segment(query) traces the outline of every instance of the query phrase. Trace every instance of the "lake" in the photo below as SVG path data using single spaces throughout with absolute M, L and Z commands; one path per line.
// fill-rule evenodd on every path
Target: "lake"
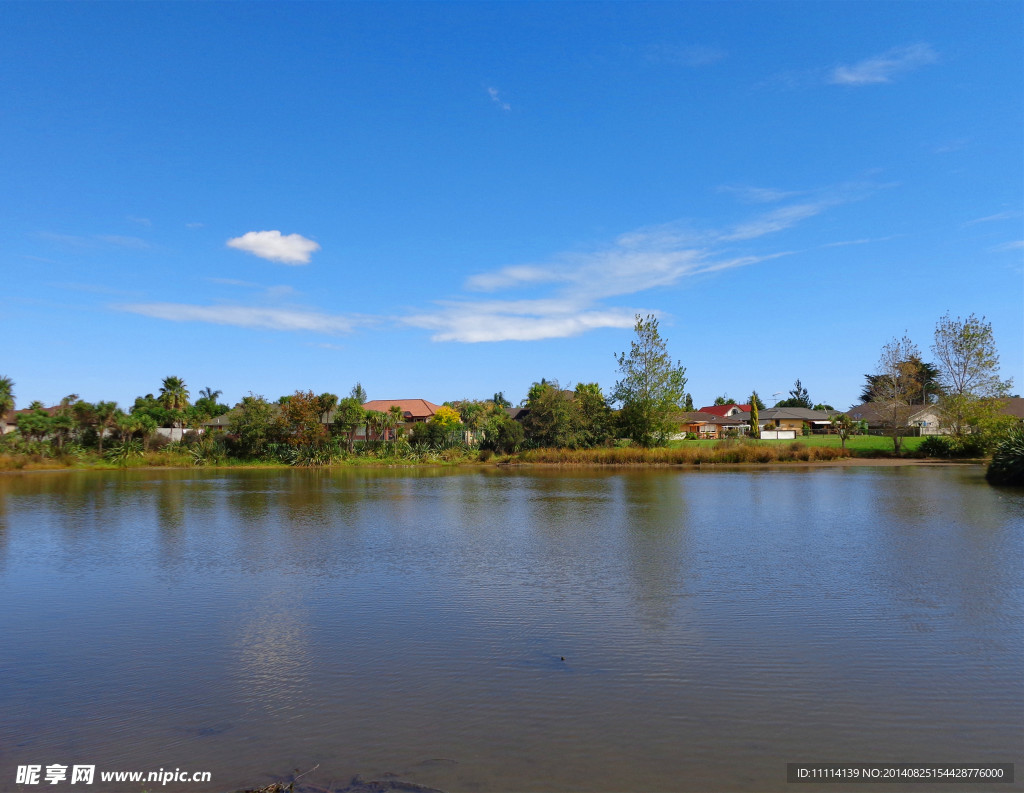
M 0 475 L 0 790 L 161 790 L 209 793 L 253 787 L 318 766 L 305 782 L 344 788 L 355 777 L 413 783 L 453 793 L 531 791 L 787 791 L 786 762 L 1019 762 L 1024 758 L 1024 491 L 989 488 L 977 466 L 785 467 L 742 469 L 296 470 L 71 472 Z M 97 784 L 18 786 L 18 765 L 95 764 Z M 100 771 L 209 770 L 211 782 L 166 785 L 99 784 Z M 985 789 L 1023 790 L 1021 765 L 1015 782 Z M 886 785 L 882 789 L 924 790 L 922 785 Z

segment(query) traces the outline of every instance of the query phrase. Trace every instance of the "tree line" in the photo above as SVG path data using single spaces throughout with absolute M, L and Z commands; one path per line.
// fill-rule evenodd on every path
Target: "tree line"
M 452 455 L 473 450 L 505 454 L 528 448 L 584 449 L 626 442 L 645 447 L 663 446 L 678 433 L 680 414 L 694 409 L 683 366 L 669 355 L 656 318 L 637 316 L 630 350 L 615 354 L 619 378 L 608 395 L 597 383 L 580 383 L 570 390 L 545 377 L 532 384 L 515 419 L 510 413 L 511 404 L 500 391 L 487 400 L 465 399 L 445 403 L 429 421 L 407 425 L 397 405 L 386 411 L 366 410 L 367 393 L 358 382 L 346 396 L 298 390 L 273 402 L 251 392 L 232 408 L 218 401 L 222 392 L 206 386 L 193 402 L 185 381 L 176 375 L 164 378 L 158 393 L 138 397 L 127 412 L 112 402 L 89 403 L 71 394 L 50 410 L 35 402 L 18 420 L 17 432 L 2 439 L 7 451 L 51 451 L 58 455 L 94 448 L 99 455 L 125 460 L 145 453 L 153 443 L 167 444 L 155 434 L 158 426 L 181 429 L 183 445 L 198 463 L 220 459 L 275 459 L 312 464 L 358 454 L 405 457 L 440 452 Z M 1000 404 L 1012 385 L 998 377 L 998 357 L 990 324 L 972 315 L 965 320 L 945 316 L 939 320 L 932 349 L 936 362 L 923 362 L 919 349 L 906 336 L 884 346 L 876 372 L 867 374 L 861 398 L 879 407 L 891 428 L 895 452 L 899 453 L 908 414 L 917 405 L 936 404 L 951 432 L 951 444 L 986 443 L 1001 427 Z M 833 410 L 832 405 L 813 403 L 807 389 L 798 378 L 788 396 L 774 406 Z M 0 419 L 14 407 L 14 382 L 0 376 Z M 832 425 L 844 443 L 860 426 L 844 414 L 836 414 Z M 747 399 L 752 408 L 750 436 L 758 438 L 758 413 L 766 406 L 755 390 Z M 230 413 L 223 429 L 199 433 L 207 421 Z M 735 404 L 735 400 L 723 395 L 714 404 Z

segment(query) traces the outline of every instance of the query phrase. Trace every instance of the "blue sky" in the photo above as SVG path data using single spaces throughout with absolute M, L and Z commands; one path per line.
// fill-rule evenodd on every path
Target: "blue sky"
M 1024 4 L 982 1 L 966 3 L 303 3 L 6 3 L 0 6 L 0 261 L 6 274 L 0 373 L 12 377 L 19 407 L 72 394 L 129 405 L 169 375 L 183 376 L 193 393 L 210 385 L 231 404 L 250 391 L 272 398 L 300 389 L 344 394 L 360 380 L 371 398 L 481 399 L 502 390 L 515 404 L 539 378 L 615 385 L 615 353 L 629 348 L 634 314 L 657 314 L 671 354 L 687 368 L 688 389 L 702 405 L 725 393 L 741 401 L 755 388 L 769 402 L 800 378 L 814 400 L 848 407 L 888 341 L 907 332 L 928 359 L 935 323 L 941 315 L 984 315 L 993 323 L 1004 375 L 1024 384 Z

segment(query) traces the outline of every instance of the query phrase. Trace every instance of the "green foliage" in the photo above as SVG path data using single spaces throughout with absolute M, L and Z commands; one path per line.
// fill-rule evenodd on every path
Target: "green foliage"
M 991 462 L 986 473 L 986 479 L 993 485 L 1024 485 L 1024 423 L 1017 421 L 1002 436 L 995 448 Z
M 972 433 L 991 431 L 991 425 L 1001 411 L 1001 401 L 1009 392 L 1013 381 L 999 378 L 999 357 L 995 344 L 991 323 L 972 314 L 966 319 L 953 319 L 947 313 L 937 322 L 932 350 L 938 362 L 940 380 L 943 390 L 939 403 L 945 425 L 950 428 L 954 436 L 961 439 Z
M 717 406 L 726 405 L 733 405 L 737 404 L 735 399 L 731 398 L 726 395 L 722 395 L 715 398 L 713 405 Z
M 579 446 L 578 430 L 571 394 L 562 390 L 557 381 L 549 381 L 543 379 L 538 383 L 534 383 L 529 392 L 526 408 L 528 412 L 523 421 L 523 426 L 527 439 L 534 445 L 540 447 L 558 447 L 575 448 Z
M 948 458 L 953 456 L 954 451 L 951 439 L 945 436 L 926 436 L 917 448 L 917 454 L 924 457 L 943 458 Z
M 261 396 L 250 393 L 239 404 L 232 415 L 228 430 L 234 449 L 240 457 L 259 458 L 267 451 L 268 444 L 277 441 L 275 408 Z
M 104 455 L 107 460 L 125 468 L 130 462 L 143 456 L 143 451 L 142 444 L 138 441 L 134 440 L 130 440 L 113 445 Z
M 0 376 L 0 434 L 4 433 L 6 426 L 6 414 L 15 408 L 14 382 L 10 377 L 6 376 Z
M 362 407 L 363 401 L 359 400 L 357 396 L 350 396 L 340 400 L 335 411 L 335 417 L 332 426 L 333 431 L 347 439 L 347 447 L 349 455 L 354 452 L 355 435 L 358 429 L 366 420 L 366 412 Z
M 845 449 L 847 440 L 860 432 L 860 422 L 855 421 L 848 414 L 842 413 L 833 416 L 830 421 L 833 431 L 838 435 L 841 441 L 841 447 Z
M 500 454 L 507 454 L 517 451 L 523 444 L 525 440 L 525 432 L 522 425 L 509 417 L 505 411 L 493 414 L 486 420 L 483 426 L 483 440 L 480 445 L 482 449 L 490 450 Z
M 793 389 L 789 393 L 791 398 L 777 402 L 775 407 L 795 407 L 811 409 L 812 405 L 807 389 L 803 387 L 799 377 L 795 382 Z
M 644 318 L 637 314 L 634 329 L 636 336 L 628 353 L 622 352 L 616 358 L 622 378 L 616 384 L 612 399 L 622 405 L 621 418 L 624 430 L 633 441 L 645 447 L 665 444 L 675 429 L 674 418 L 680 411 L 685 397 L 685 370 L 677 360 L 674 366 L 659 332 L 658 321 L 652 314 Z
M 755 389 L 749 398 L 749 404 L 751 405 L 750 428 L 750 436 L 756 439 L 760 439 L 759 410 L 763 408 L 760 399 Z
M 368 401 L 366 390 L 362 387 L 360 382 L 357 382 L 352 388 L 348 397 L 358 402 L 356 403 L 361 406 Z

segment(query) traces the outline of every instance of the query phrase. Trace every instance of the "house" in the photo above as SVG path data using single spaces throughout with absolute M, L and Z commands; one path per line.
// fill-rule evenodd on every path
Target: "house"
M 702 409 L 701 411 L 682 413 L 676 419 L 679 429 L 676 438 L 681 438 L 687 434 L 692 433 L 703 439 L 715 439 L 722 438 L 731 433 L 741 434 L 746 432 L 749 426 L 735 415 L 725 416 Z M 737 406 L 715 406 L 732 408 Z
M 398 406 L 402 413 L 403 422 L 406 427 L 411 424 L 428 422 L 435 414 L 441 406 L 423 399 L 398 399 L 394 400 L 372 400 L 362 404 L 363 410 L 389 413 L 393 406 Z M 362 425 L 355 431 L 355 440 L 382 440 L 374 432 L 368 431 L 366 425 Z M 333 413 L 329 418 L 333 419 Z M 384 440 L 390 439 L 385 436 Z
M 793 432 L 794 436 L 803 433 L 805 426 L 813 433 L 825 433 L 830 431 L 832 418 L 841 412 L 832 410 L 814 410 L 806 408 L 785 408 L 767 408 L 759 412 L 758 419 L 758 424 L 762 432 Z M 742 421 L 749 427 L 752 417 L 750 411 L 736 414 L 735 418 Z M 779 438 L 788 437 L 780 435 Z
M 4 416 L 5 425 L 0 428 L 0 434 L 4 434 L 12 432 L 17 429 L 17 423 L 20 417 L 24 415 L 34 413 L 37 408 L 25 408 L 17 410 L 10 410 Z M 38 408 L 48 415 L 53 416 L 57 414 L 61 406 L 51 406 Z
M 714 405 L 700 408 L 698 412 L 705 413 L 727 418 L 742 413 L 749 413 L 752 409 L 752 405 L 748 404 L 726 404 L 724 405 Z
M 947 430 L 941 426 L 941 419 L 938 406 L 934 404 L 903 406 L 898 409 L 901 425 L 918 435 L 935 435 L 946 434 Z M 888 429 L 892 421 L 893 407 L 882 403 L 864 403 L 852 407 L 846 412 L 853 420 L 866 422 L 869 430 L 879 430 Z

